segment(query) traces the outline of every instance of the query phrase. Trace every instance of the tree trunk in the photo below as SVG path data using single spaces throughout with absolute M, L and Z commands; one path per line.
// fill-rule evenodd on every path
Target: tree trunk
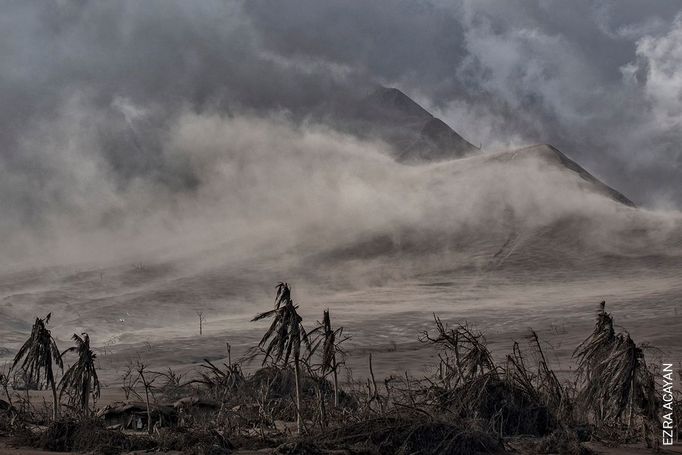
M 630 385 L 628 405 L 628 416 L 627 431 L 629 435 L 632 427 L 633 419 L 634 397 L 634 387 L 635 385 L 634 374 L 630 381 Z
M 56 385 L 54 380 L 50 381 L 52 391 L 53 399 L 53 419 L 55 422 L 58 418 L 59 414 L 59 401 L 57 396 Z
M 339 403 L 338 380 L 338 376 L 336 359 L 334 355 L 333 362 L 333 375 L 334 397 L 334 407 L 338 409 Z
M 83 401 L 83 411 L 84 415 L 88 415 L 89 417 L 89 409 L 90 387 L 90 380 L 88 379 L 84 385 L 84 387 L 83 394 L 84 392 Z
M 151 412 L 149 398 L 149 393 L 148 388 L 146 383 L 144 383 L 145 390 L 145 394 L 147 413 L 147 418 L 148 434 L 152 435 L 153 431 L 152 425 Z
M 318 403 L 320 418 L 320 426 L 323 431 L 327 426 L 327 420 L 325 403 L 324 401 L 325 397 L 323 393 L 321 385 L 321 380 L 317 384 L 317 391 Z
M 13 406 L 13 404 L 11 396 L 9 392 L 7 383 L 4 383 L 3 386 L 4 391 L 7 398 L 8 403 L 10 406 L 11 409 Z
M 370 352 L 369 357 L 369 373 L 370 373 L 373 398 L 378 398 L 378 392 L 372 364 L 372 355 Z
M 294 360 L 295 377 L 296 399 L 297 426 L 297 432 L 300 436 L 302 427 L 301 414 L 301 403 L 300 398 L 301 392 L 300 371 L 299 360 L 296 356 Z

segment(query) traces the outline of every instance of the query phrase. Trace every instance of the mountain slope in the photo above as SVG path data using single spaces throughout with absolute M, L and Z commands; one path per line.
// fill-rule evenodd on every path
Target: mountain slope
M 378 269 L 390 264 L 397 273 L 418 273 L 427 275 L 438 270 L 480 271 L 504 268 L 520 274 L 552 270 L 571 275 L 602 269 L 623 270 L 656 264 L 682 268 L 682 225 L 667 216 L 637 209 L 628 198 L 599 180 L 554 147 L 543 144 L 507 151 L 481 154 L 419 168 L 420 184 L 432 199 L 433 211 L 425 212 L 423 221 L 392 227 L 388 232 L 375 232 L 315 254 L 311 259 L 329 267 L 338 262 L 371 263 Z M 427 266 L 422 260 L 430 257 Z
M 631 207 L 635 207 L 635 204 L 623 194 L 602 182 L 577 163 L 569 158 L 563 153 L 553 146 L 548 144 L 540 144 L 522 148 L 511 152 L 513 157 L 519 154 L 537 154 L 545 157 L 551 163 L 576 173 L 582 179 L 589 183 L 593 191 L 603 194 L 616 201 Z
M 393 149 L 393 156 L 399 162 L 409 164 L 420 164 L 457 159 L 474 155 L 480 150 L 467 141 L 447 124 L 434 116 L 399 89 L 380 86 L 366 97 L 353 101 L 343 107 L 335 105 L 335 124 L 343 130 L 364 138 L 378 138 L 388 143 Z M 513 153 L 525 153 L 526 149 L 544 153 L 558 165 L 574 172 L 604 194 L 617 201 L 629 206 L 634 206 L 633 202 L 621 193 L 605 184 L 553 146 L 547 144 L 532 146 L 517 150 Z
M 444 122 L 434 116 L 405 94 L 396 88 L 379 87 L 366 97 L 354 101 L 349 105 L 341 108 L 337 105 L 335 115 L 337 126 L 346 131 L 364 138 L 379 138 L 393 147 L 395 159 L 400 162 L 414 164 L 460 158 L 475 153 L 478 149 L 467 141 Z

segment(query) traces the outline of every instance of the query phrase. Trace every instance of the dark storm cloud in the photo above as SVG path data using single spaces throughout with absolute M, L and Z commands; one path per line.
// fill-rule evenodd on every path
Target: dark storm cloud
M 676 1 L 641 2 L 535 1 L 339 1 L 294 0 L 279 2 L 261 0 L 185 2 L 164 0 L 104 2 L 80 0 L 4 2 L 0 13 L 0 231 L 29 235 L 24 228 L 46 233 L 79 226 L 93 231 L 129 222 L 120 214 L 136 212 L 140 218 L 184 204 L 177 195 L 190 197 L 213 185 L 206 170 L 221 164 L 213 158 L 206 162 L 169 146 L 181 120 L 196 115 L 283 117 L 297 125 L 311 116 L 318 119 L 350 97 L 366 94 L 374 84 L 396 85 L 442 117 L 467 138 L 490 149 L 550 141 L 640 204 L 681 207 L 682 199 L 680 143 L 682 51 L 682 25 Z

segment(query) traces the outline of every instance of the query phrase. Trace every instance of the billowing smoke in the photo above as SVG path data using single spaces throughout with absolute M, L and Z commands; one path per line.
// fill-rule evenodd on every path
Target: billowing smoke
M 397 85 L 449 122 L 461 134 L 487 149 L 534 143 L 552 143 L 638 202 L 647 206 L 678 207 L 682 200 L 680 143 L 680 83 L 675 83 L 680 73 L 680 3 L 667 0 L 646 5 L 634 1 L 616 2 L 512 0 L 507 2 L 487 1 L 434 1 L 316 2 L 312 0 L 299 0 L 275 5 L 266 1 L 248 2 L 245 7 L 266 44 L 287 57 L 325 60 L 357 68 L 389 85 Z
M 569 8 L 563 2 L 456 2 L 454 6 L 431 2 L 266 2 L 210 1 L 192 5 L 182 1 L 119 2 L 113 3 L 64 0 L 56 2 L 12 2 L 3 6 L 0 81 L 0 232 L 4 265 L 25 261 L 76 261 L 134 256 L 142 251 L 182 251 L 227 242 L 252 250 L 257 245 L 306 245 L 309 250 L 397 231 L 438 226 L 443 233 L 501 222 L 499 215 L 510 211 L 527 226 L 539 226 L 572 211 L 620 211 L 589 192 L 557 196 L 557 174 L 544 168 L 492 161 L 482 170 L 479 162 L 410 166 L 394 163 L 382 142 L 363 140 L 338 132 L 325 113 L 349 97 L 361 96 L 378 84 L 399 86 L 477 144 L 491 150 L 549 141 L 635 200 L 652 206 L 680 207 L 680 28 L 676 4 L 649 6 L 579 2 Z M 575 180 L 558 179 L 574 189 Z

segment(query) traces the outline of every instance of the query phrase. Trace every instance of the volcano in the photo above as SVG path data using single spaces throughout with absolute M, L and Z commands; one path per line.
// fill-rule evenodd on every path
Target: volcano
M 190 141 L 193 153 L 215 156 L 213 186 L 194 194 L 189 204 L 201 207 L 204 190 L 209 194 L 212 228 L 203 230 L 202 212 L 193 210 L 163 249 L 139 248 L 134 257 L 107 261 L 98 256 L 78 263 L 39 267 L 0 276 L 2 350 L 10 357 L 37 314 L 53 313 L 53 333 L 62 339 L 85 330 L 118 354 L 118 362 L 149 345 L 155 346 L 154 366 L 182 365 L 223 355 L 225 332 L 237 349 L 255 341 L 248 322 L 256 312 L 271 305 L 272 284 L 284 280 L 291 282 L 305 320 L 315 320 L 324 308 L 331 308 L 338 322 L 350 328 L 357 349 L 392 340 L 375 338 L 380 331 L 397 343 L 414 343 L 415 329 L 430 324 L 433 311 L 444 317 L 472 320 L 502 336 L 514 337 L 520 327 L 589 326 L 594 304 L 606 298 L 614 311 L 636 308 L 648 316 L 640 322 L 629 321 L 628 328 L 641 339 L 665 342 L 655 327 L 668 322 L 682 298 L 682 221 L 679 214 L 644 210 L 551 145 L 537 145 L 511 150 L 481 151 L 397 89 L 380 88 L 334 113 L 333 134 L 327 129 L 302 130 L 270 122 L 206 120 L 216 135 L 239 140 L 228 152 L 205 138 Z M 420 360 L 406 355 L 396 363 L 377 364 L 379 371 L 390 374 Z M 202 341 L 194 343 L 197 313 L 206 316 Z M 106 374 L 117 377 L 115 361 Z M 196 116 L 191 123 L 193 128 L 205 120 Z
M 323 117 L 333 118 L 333 124 L 351 134 L 366 138 L 378 138 L 389 144 L 392 148 L 394 158 L 402 163 L 415 164 L 461 158 L 477 152 L 478 148 L 471 144 L 444 122 L 430 113 L 399 89 L 380 86 L 365 96 L 354 98 L 345 104 L 335 103 Z

